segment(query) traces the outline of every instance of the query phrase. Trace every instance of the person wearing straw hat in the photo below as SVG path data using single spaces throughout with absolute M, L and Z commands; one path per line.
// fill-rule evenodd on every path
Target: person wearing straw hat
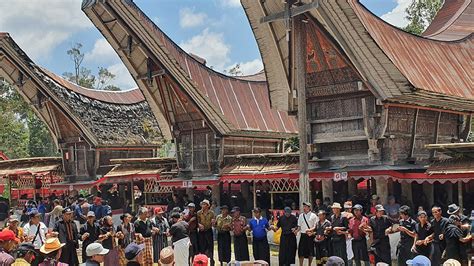
M 214 266 L 214 261 L 213 257 L 214 251 L 214 246 L 212 226 L 215 222 L 215 214 L 210 208 L 210 201 L 206 199 L 201 202 L 201 210 L 197 211 L 198 223 L 198 231 L 199 229 L 198 237 L 200 252 L 201 253 L 205 254 L 209 257 L 211 262 L 211 266 Z
M 168 221 L 163 216 L 164 212 L 161 207 L 156 207 L 154 210 L 155 217 L 151 219 L 152 227 L 153 250 L 153 259 L 154 263 L 158 263 L 159 259 L 159 255 L 161 251 L 164 247 L 168 246 L 168 240 L 166 234 L 170 227 Z
M 347 252 L 346 240 L 346 236 L 348 228 L 348 219 L 343 215 L 341 211 L 342 207 L 341 207 L 340 203 L 335 202 L 331 207 L 333 214 L 329 219 L 331 223 L 330 234 L 330 238 L 331 256 L 337 256 L 343 259 L 347 263 L 348 259 Z
M 388 234 L 393 233 L 392 228 L 393 223 L 389 217 L 385 215 L 385 208 L 379 204 L 375 206 L 375 215 L 370 218 L 369 226 L 364 230 L 370 234 L 373 240 L 370 250 L 374 253 L 375 259 L 375 263 L 382 263 L 391 264 L 391 249 Z
M 42 266 L 67 266 L 68 264 L 59 261 L 60 258 L 62 253 L 62 248 L 66 245 L 65 243 L 61 243 L 59 239 L 55 237 L 51 237 L 53 238 L 46 239 L 45 243 L 41 246 L 40 251 L 44 256 L 46 258 L 42 262 L 37 265 Z
M 69 265 L 79 265 L 77 250 L 79 247 L 79 233 L 76 225 L 73 220 L 73 211 L 69 206 L 63 210 L 63 216 L 61 220 L 57 222 L 53 231 L 55 235 L 59 238 L 60 242 L 65 244 L 65 245 L 61 253 L 60 261 Z
M 98 240 L 101 233 L 100 228 L 95 219 L 95 214 L 92 210 L 87 213 L 87 220 L 80 230 L 80 237 L 83 242 L 82 243 L 82 260 L 84 263 L 87 259 L 87 256 L 86 249 L 89 244 L 93 243 Z

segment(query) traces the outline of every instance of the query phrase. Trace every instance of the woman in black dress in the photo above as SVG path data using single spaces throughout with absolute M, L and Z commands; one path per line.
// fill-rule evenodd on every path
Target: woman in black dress
M 315 256 L 317 265 L 324 265 L 327 261 L 329 254 L 330 245 L 328 236 L 329 232 L 328 230 L 331 226 L 331 222 L 326 219 L 326 212 L 323 210 L 319 210 L 318 215 L 319 220 L 316 224 L 315 228 L 311 230 L 315 232 L 315 239 L 314 237 L 315 247 Z

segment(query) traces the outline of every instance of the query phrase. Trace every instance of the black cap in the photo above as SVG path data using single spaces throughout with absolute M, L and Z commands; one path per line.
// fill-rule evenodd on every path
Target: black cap
M 33 208 L 29 211 L 31 212 L 28 212 L 29 217 L 34 217 L 40 215 L 40 214 L 36 208 Z
M 177 212 L 173 212 L 171 215 L 171 218 L 174 218 L 178 219 L 182 216 Z
M 125 257 L 127 260 L 131 260 L 135 258 L 143 249 L 144 251 L 145 246 L 146 245 L 142 244 L 139 245 L 135 243 L 131 243 L 124 249 Z
M 232 212 L 236 212 L 239 211 L 240 213 L 240 208 L 236 206 L 232 208 Z
M 17 251 L 19 253 L 25 254 L 30 251 L 36 253 L 35 250 L 34 246 L 30 243 L 23 243 L 18 246 Z
M 223 205 L 219 208 L 222 209 L 227 209 L 228 210 L 229 209 L 227 205 Z
M 257 207 L 252 210 L 255 212 L 259 212 L 260 214 L 261 210 L 259 207 Z

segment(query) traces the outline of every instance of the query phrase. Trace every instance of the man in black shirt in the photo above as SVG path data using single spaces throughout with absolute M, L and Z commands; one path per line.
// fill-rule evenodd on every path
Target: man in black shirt
M 451 215 L 455 215 L 459 217 L 461 225 L 460 226 L 461 231 L 463 232 L 462 236 L 463 238 L 468 236 L 470 232 L 471 227 L 471 223 L 468 217 L 463 214 L 463 212 L 462 208 L 461 208 L 455 204 L 452 204 L 448 206 L 448 214 Z M 463 260 L 467 260 L 468 256 L 467 252 L 470 246 L 468 242 L 462 242 L 460 245 L 460 250 L 461 258 L 463 258 Z
M 187 265 L 189 261 L 189 248 L 190 240 L 188 236 L 188 225 L 181 217 L 179 213 L 173 213 L 171 216 L 173 224 L 169 231 L 169 235 L 172 241 L 175 254 L 174 255 L 175 261 L 175 265 Z
M 296 236 L 295 232 L 297 232 L 297 219 L 291 212 L 291 207 L 284 207 L 284 214 L 278 221 L 276 227 L 272 227 L 273 231 L 277 231 L 280 227 L 282 229 L 280 241 L 279 260 L 279 265 L 284 266 L 289 266 L 295 263 L 295 259 L 297 247 Z
M 148 209 L 144 207 L 141 207 L 138 212 L 138 218 L 134 224 L 135 231 L 135 235 L 138 239 L 138 243 L 145 243 L 144 258 L 144 265 L 153 265 L 153 257 L 152 234 L 152 224 L 148 217 Z
M 456 215 L 451 215 L 449 218 L 449 223 L 444 233 L 444 236 L 446 240 L 446 259 L 454 259 L 459 261 L 463 265 L 468 265 L 468 259 L 467 254 L 464 254 L 462 245 L 471 241 L 472 237 L 471 234 L 465 237 L 462 230 L 462 225 L 461 218 Z
M 413 258 L 413 253 L 411 252 L 414 242 L 414 237 L 416 236 L 415 229 L 416 223 L 410 216 L 410 207 L 404 205 L 399 208 L 399 212 L 400 216 L 399 225 L 397 231 L 401 232 L 400 233 L 400 241 L 398 245 L 398 265 L 402 266 L 406 265 L 406 261 Z
M 63 216 L 62 220 L 58 221 L 55 226 L 53 230 L 58 237 L 61 243 L 64 243 L 65 245 L 62 249 L 61 256 L 59 261 L 74 266 L 79 264 L 77 253 L 77 248 L 79 248 L 79 244 L 78 239 L 79 236 L 77 227 L 73 220 L 73 210 L 68 207 L 63 210 Z
M 434 206 L 432 209 L 432 213 L 434 218 L 430 221 L 433 229 L 433 247 L 431 257 L 432 265 L 441 265 L 441 257 L 446 245 L 444 237 L 444 232 L 448 224 L 448 219 L 442 216 L 442 209 L 438 206 Z
M 369 223 L 370 227 L 366 230 L 373 236 L 373 242 L 370 249 L 374 252 L 375 258 L 375 263 L 381 262 L 391 264 L 391 249 L 388 234 L 393 233 L 391 229 L 392 227 L 392 223 L 390 219 L 385 214 L 385 210 L 383 206 L 379 204 L 375 206 L 375 215 L 371 217 Z
M 92 210 L 87 213 L 87 221 L 82 227 L 80 230 L 80 238 L 81 238 L 83 242 L 82 247 L 82 261 L 84 262 L 87 260 L 86 249 L 89 244 L 96 242 L 99 238 L 100 233 L 100 229 L 99 225 L 95 222 L 95 214 Z

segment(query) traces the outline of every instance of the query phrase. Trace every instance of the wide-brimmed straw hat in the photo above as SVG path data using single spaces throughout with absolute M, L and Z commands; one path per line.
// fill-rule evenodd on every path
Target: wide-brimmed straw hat
M 66 243 L 60 243 L 59 239 L 57 238 L 48 238 L 50 239 L 46 239 L 45 243 L 42 245 L 40 249 L 41 253 L 46 254 L 48 254 L 57 250 L 61 249 L 65 244 Z

